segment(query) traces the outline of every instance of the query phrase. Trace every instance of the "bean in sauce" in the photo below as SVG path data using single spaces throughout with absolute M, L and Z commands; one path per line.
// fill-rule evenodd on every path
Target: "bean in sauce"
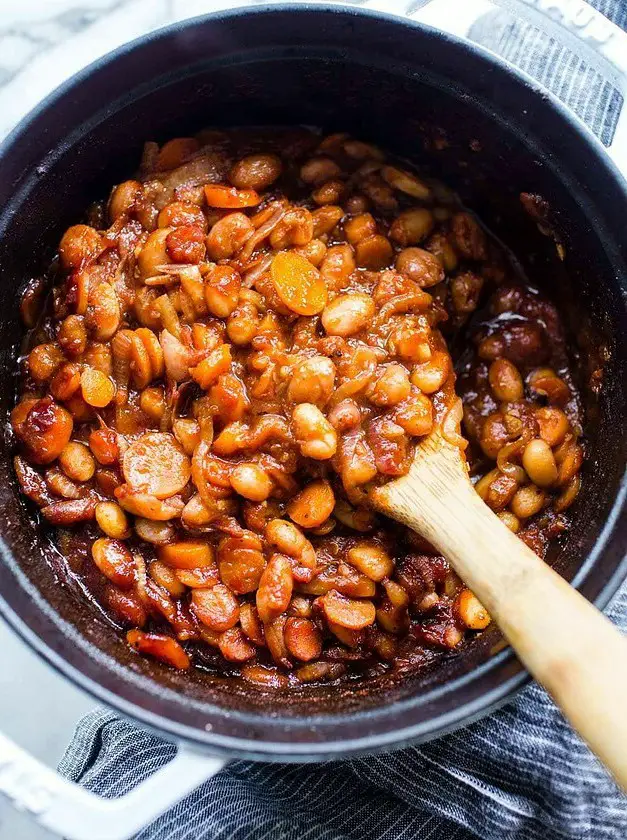
M 420 669 L 457 650 L 490 623 L 490 616 L 443 559 L 416 535 L 374 513 L 366 502 L 370 487 L 407 473 L 417 444 L 437 426 L 465 448 L 476 490 L 505 524 L 539 554 L 569 525 L 564 513 L 578 495 L 583 452 L 580 414 L 558 313 L 511 265 L 507 254 L 468 211 L 410 168 L 360 140 L 297 129 L 217 132 L 147 146 L 137 179 L 118 184 L 85 224 L 72 225 L 61 238 L 52 294 L 38 319 L 41 284 L 30 283 L 22 306 L 30 347 L 11 424 L 16 440 L 15 470 L 22 492 L 57 530 L 56 540 L 72 571 L 139 652 L 175 668 L 206 667 L 270 689 Z M 464 348 L 455 368 L 445 342 L 462 334 Z M 459 433 L 457 392 L 463 403 L 463 438 Z

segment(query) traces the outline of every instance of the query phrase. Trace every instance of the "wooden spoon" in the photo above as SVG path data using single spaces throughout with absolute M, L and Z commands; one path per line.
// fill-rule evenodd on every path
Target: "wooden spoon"
M 417 448 L 415 460 L 407 475 L 371 492 L 374 507 L 418 532 L 441 552 L 490 613 L 528 670 L 543 685 L 574 727 L 627 792 L 627 639 L 592 605 L 513 534 L 481 500 L 469 480 L 463 454 L 436 431 Z

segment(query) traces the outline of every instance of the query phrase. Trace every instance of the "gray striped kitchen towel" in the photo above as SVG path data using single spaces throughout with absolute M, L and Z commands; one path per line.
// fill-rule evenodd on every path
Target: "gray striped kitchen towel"
M 379 756 L 312 766 L 235 762 L 139 833 L 138 840 L 422 840 L 627 840 L 627 800 L 539 686 L 532 685 L 496 713 L 466 728 L 422 746 Z M 621 98 L 577 56 L 559 46 L 545 34 L 502 9 L 487 14 L 475 26 L 472 37 L 535 76 L 569 104 L 604 141 L 611 137 Z M 82 720 L 58 769 L 68 777 L 100 795 L 114 797 L 125 793 L 173 757 L 173 746 L 106 711 L 97 709 Z M 593 0 L 593 6 L 627 29 L 627 0 Z M 614 601 L 609 616 L 627 632 L 627 585 Z

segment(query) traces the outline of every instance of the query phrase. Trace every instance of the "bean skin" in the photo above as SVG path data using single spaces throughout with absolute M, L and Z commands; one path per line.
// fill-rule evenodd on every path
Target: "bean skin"
M 293 578 L 291 566 L 288 558 L 280 554 L 274 554 L 263 572 L 260 579 L 256 599 L 257 610 L 263 623 L 267 624 L 286 610 L 291 598 L 293 586 Z

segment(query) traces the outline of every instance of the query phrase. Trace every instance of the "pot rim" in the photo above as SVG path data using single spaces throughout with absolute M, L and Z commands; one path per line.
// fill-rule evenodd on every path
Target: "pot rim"
M 224 735 L 183 724 L 108 689 L 73 663 L 63 644 L 54 647 L 42 638 L 0 595 L 0 614 L 26 643 L 58 672 L 96 699 L 168 739 L 190 743 L 213 753 L 251 759 L 300 762 L 325 760 L 401 747 L 440 736 L 495 711 L 532 680 L 509 647 L 465 674 L 428 691 L 422 699 L 431 699 L 442 693 L 476 683 L 487 673 L 502 673 L 497 685 L 450 710 L 419 722 L 342 740 L 342 725 L 352 718 L 372 718 L 372 710 L 345 714 L 335 713 L 321 717 L 320 727 L 330 728 L 330 740 L 293 742 L 270 737 L 255 738 Z M 0 145 L 0 168 L 5 154 L 26 135 L 36 120 L 95 73 L 113 65 L 123 56 L 156 41 L 199 26 L 250 16 L 314 14 L 373 18 L 401 27 L 425 31 L 431 36 L 478 56 L 549 102 L 559 115 L 590 149 L 602 158 L 609 171 L 622 187 L 622 177 L 600 141 L 571 111 L 534 79 L 478 45 L 418 22 L 380 11 L 350 6 L 286 2 L 260 7 L 242 7 L 214 12 L 171 24 L 139 37 L 100 57 L 52 91 L 16 125 Z M 592 550 L 573 577 L 572 585 L 586 584 L 599 556 L 612 542 L 620 544 L 623 557 L 593 602 L 602 610 L 627 576 L 627 561 L 624 538 L 616 532 L 621 522 L 626 520 L 627 472 L 621 480 L 620 489 Z M 280 723 L 287 729 L 303 726 L 304 716 L 284 717 Z M 268 712 L 241 714 L 242 720 L 262 722 L 268 718 Z M 416 702 L 416 697 L 393 701 L 394 709 L 399 712 Z M 0 552 L 11 564 L 16 562 L 4 543 L 0 541 Z M 53 619 L 46 614 L 42 619 L 54 627 Z M 224 715 L 226 710 L 216 705 L 215 714 Z M 238 717 L 238 713 L 229 712 L 230 717 Z

